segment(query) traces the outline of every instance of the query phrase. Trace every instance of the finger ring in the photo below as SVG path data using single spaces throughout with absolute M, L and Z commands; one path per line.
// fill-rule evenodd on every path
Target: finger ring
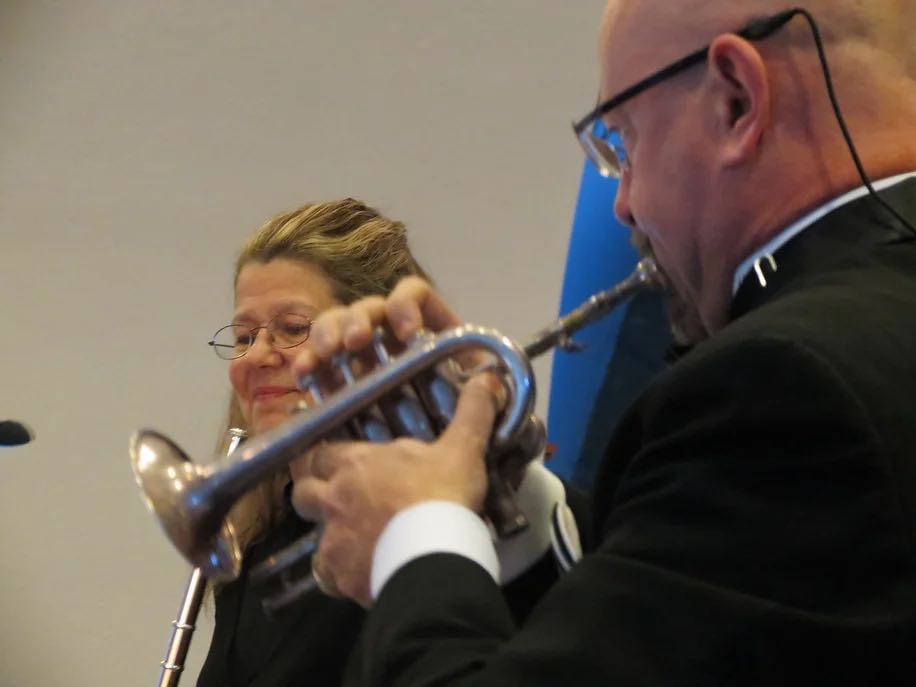
M 333 582 L 323 579 L 318 571 L 318 555 L 316 554 L 312 557 L 311 566 L 311 573 L 317 587 L 322 593 L 331 598 L 340 598 L 342 595 Z

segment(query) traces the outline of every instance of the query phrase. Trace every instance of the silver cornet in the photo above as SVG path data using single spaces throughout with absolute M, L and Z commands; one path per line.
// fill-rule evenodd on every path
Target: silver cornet
M 239 575 L 241 553 L 220 535 L 228 512 L 237 499 L 263 479 L 302 454 L 319 441 L 344 431 L 357 438 L 381 441 L 406 434 L 432 440 L 452 418 L 460 382 L 443 367 L 457 355 L 482 349 L 493 355 L 508 392 L 508 403 L 493 433 L 488 461 L 490 485 L 486 506 L 488 515 L 500 535 L 510 535 L 526 525 L 509 488 L 500 475 L 503 461 L 521 456 L 530 461 L 543 445 L 543 424 L 532 415 L 535 397 L 535 381 L 529 361 L 554 347 L 572 349 L 571 333 L 604 316 L 634 292 L 662 287 L 662 277 L 653 261 L 644 258 L 631 275 L 611 289 L 597 294 L 534 336 L 524 347 L 494 330 L 468 324 L 436 334 L 419 334 L 402 353 L 392 356 L 385 347 L 383 334 L 376 336 L 373 346 L 379 365 L 358 379 L 350 371 L 350 356 L 344 353 L 335 360 L 337 376 L 348 382 L 278 428 L 252 438 L 231 456 L 206 465 L 194 465 L 180 448 L 157 431 L 141 430 L 131 438 L 130 453 L 135 476 L 147 505 L 179 552 L 208 578 L 227 581 Z M 312 380 L 302 380 L 316 393 L 321 393 Z

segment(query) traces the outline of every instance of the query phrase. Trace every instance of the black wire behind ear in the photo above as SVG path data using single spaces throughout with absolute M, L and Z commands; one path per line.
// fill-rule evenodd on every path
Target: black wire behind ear
M 806 10 L 802 8 L 792 8 L 772 17 L 755 22 L 748 27 L 749 31 L 771 32 L 783 25 L 795 16 L 799 15 L 805 18 L 811 28 L 819 59 L 822 69 L 829 99 L 841 131 L 859 175 L 872 199 L 880 205 L 898 221 L 912 236 L 916 237 L 916 228 L 888 203 L 877 194 L 866 172 L 840 109 L 826 57 L 821 34 L 814 17 Z

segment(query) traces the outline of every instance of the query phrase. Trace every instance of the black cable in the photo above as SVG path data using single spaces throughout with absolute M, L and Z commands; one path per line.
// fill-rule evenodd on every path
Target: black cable
M 776 17 L 784 23 L 793 15 L 802 15 L 808 23 L 812 31 L 819 59 L 824 75 L 828 96 L 837 121 L 859 175 L 871 197 L 896 219 L 916 238 L 916 228 L 911 224 L 887 202 L 879 196 L 865 170 L 841 111 L 836 95 L 821 36 L 819 29 L 812 15 L 806 10 L 802 8 L 794 8 Z

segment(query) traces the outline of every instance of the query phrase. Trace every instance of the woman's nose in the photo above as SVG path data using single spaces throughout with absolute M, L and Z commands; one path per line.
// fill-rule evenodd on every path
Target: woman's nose
M 277 350 L 273 347 L 270 333 L 264 328 L 256 331 L 245 357 L 250 359 L 253 364 L 270 364 L 282 360 L 282 357 Z

